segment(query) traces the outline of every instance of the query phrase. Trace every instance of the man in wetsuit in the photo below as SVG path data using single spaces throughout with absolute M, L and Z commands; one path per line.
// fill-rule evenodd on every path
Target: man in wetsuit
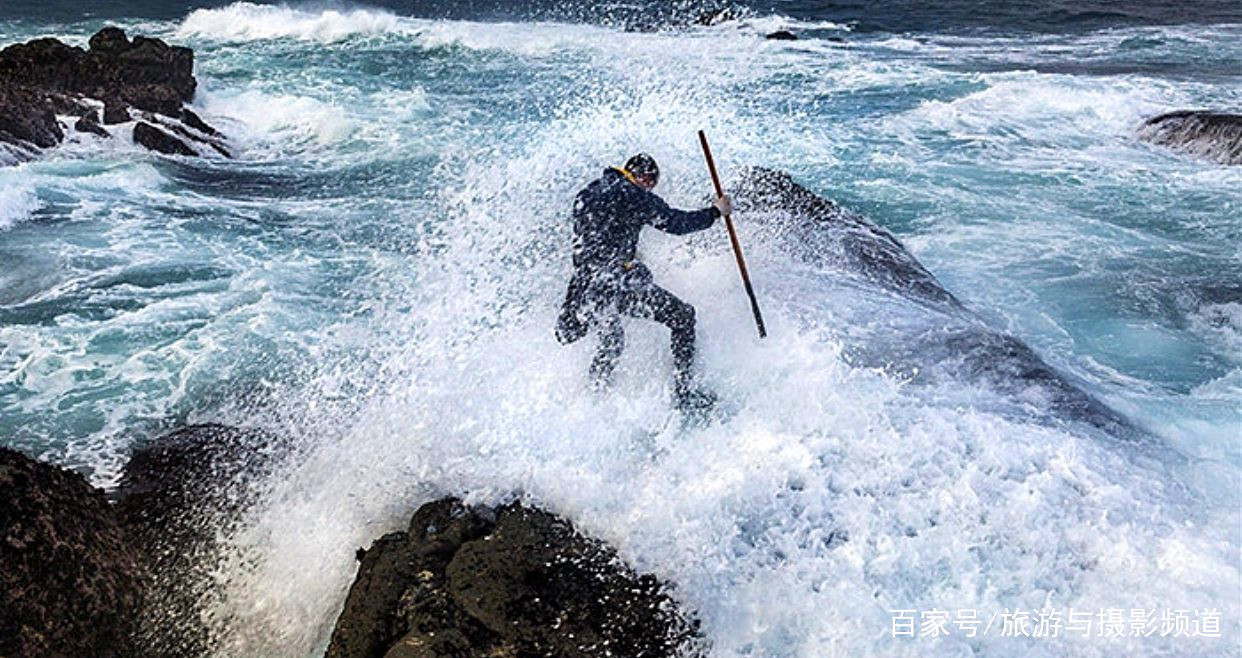
M 611 384 L 615 363 L 625 346 L 621 315 L 658 321 L 670 329 L 674 369 L 674 391 L 678 407 L 684 410 L 704 410 L 712 405 L 715 397 L 693 385 L 693 364 L 695 352 L 695 309 L 654 283 L 650 271 L 636 259 L 637 244 L 642 226 L 650 226 L 667 233 L 682 235 L 709 228 L 719 216 L 732 210 L 729 196 L 718 197 L 711 207 L 695 211 L 675 210 L 652 192 L 660 175 L 654 159 L 644 153 L 631 157 L 622 168 L 611 168 L 577 195 L 573 209 L 574 230 L 573 259 L 574 269 L 556 331 L 557 339 L 566 345 L 582 338 L 591 327 L 599 331 L 600 344 L 590 370 L 594 386 L 604 389 Z

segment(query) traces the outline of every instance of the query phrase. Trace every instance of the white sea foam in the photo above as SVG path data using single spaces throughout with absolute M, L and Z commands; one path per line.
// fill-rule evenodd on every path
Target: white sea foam
M 309 96 L 275 93 L 252 89 L 205 93 L 201 103 L 210 121 L 214 120 L 229 128 L 238 128 L 235 138 L 244 149 L 262 145 L 279 151 L 329 146 L 348 138 L 357 129 L 357 124 L 342 106 Z
M 189 14 L 176 31 L 179 37 L 202 37 L 230 41 L 244 41 L 289 38 L 308 41 L 333 42 L 353 37 L 404 32 L 409 29 L 398 17 L 390 13 L 376 9 L 326 10 L 319 11 L 307 10 L 281 5 L 260 5 L 242 1 L 216 9 L 198 9 Z
M 25 172 L 18 170 L 0 171 L 0 230 L 6 229 L 19 222 L 29 219 L 43 204 L 39 199 Z

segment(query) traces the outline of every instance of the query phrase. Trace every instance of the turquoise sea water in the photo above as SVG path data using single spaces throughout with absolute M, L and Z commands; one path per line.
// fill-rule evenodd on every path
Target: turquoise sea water
M 0 169 L 0 441 L 113 482 L 131 446 L 182 422 L 207 420 L 266 426 L 295 437 L 303 449 L 230 545 L 216 622 L 221 655 L 303 655 L 320 646 L 352 575 L 352 549 L 393 526 L 422 498 L 447 493 L 488 500 L 524 494 L 616 545 L 631 562 L 666 576 L 701 614 L 715 655 L 936 654 L 1227 655 L 1238 646 L 1242 446 L 1242 169 L 1198 161 L 1135 140 L 1142 118 L 1175 108 L 1242 108 L 1242 23 L 1109 21 L 1073 28 L 944 24 L 921 30 L 793 7 L 715 26 L 636 31 L 582 20 L 412 17 L 410 11 L 333 5 L 263 6 L 240 3 L 190 11 L 123 12 L 80 19 L 65 9 L 0 20 L 0 44 L 51 34 L 80 45 L 105 22 L 195 48 L 200 92 L 194 108 L 229 135 L 239 159 L 191 161 L 156 157 L 121 139 L 77 138 L 38 161 Z M 756 340 L 723 234 L 644 237 L 643 251 L 658 280 L 698 307 L 704 374 L 739 411 L 729 423 L 677 437 L 662 435 L 656 461 L 634 439 L 666 419 L 667 347 L 662 332 L 633 324 L 618 391 L 602 400 L 584 392 L 590 345 L 557 346 L 550 332 L 568 273 L 569 205 L 576 190 L 635 150 L 653 153 L 665 171 L 658 191 L 676 206 L 702 205 L 710 189 L 693 133 L 708 132 L 726 176 L 748 164 L 775 167 L 892 231 L 941 282 L 993 327 L 1022 338 L 1057 369 L 1150 434 L 1164 463 L 1069 419 L 1050 423 L 1036 413 L 1041 402 L 958 381 L 913 382 L 905 371 L 850 364 L 851 340 L 932 321 L 866 287 L 837 287 L 838 272 L 794 266 L 737 218 L 773 337 Z M 1223 639 L 888 638 L 891 608 L 977 608 L 982 613 L 1043 606 L 1221 609 Z M 767 42 L 762 34 L 787 27 L 804 39 Z M 834 528 L 851 538 L 835 549 L 822 540 Z

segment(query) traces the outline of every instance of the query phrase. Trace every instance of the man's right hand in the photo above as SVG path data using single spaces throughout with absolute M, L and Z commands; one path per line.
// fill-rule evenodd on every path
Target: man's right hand
M 723 215 L 731 215 L 733 208 L 732 201 L 729 195 L 726 194 L 719 197 L 713 202 L 713 206 Z

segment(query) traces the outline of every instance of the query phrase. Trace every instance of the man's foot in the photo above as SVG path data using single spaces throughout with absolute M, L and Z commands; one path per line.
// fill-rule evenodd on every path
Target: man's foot
M 706 415 L 716 404 L 717 396 L 710 391 L 702 388 L 686 386 L 678 388 L 675 395 L 675 404 L 680 411 L 686 414 L 700 416 Z

